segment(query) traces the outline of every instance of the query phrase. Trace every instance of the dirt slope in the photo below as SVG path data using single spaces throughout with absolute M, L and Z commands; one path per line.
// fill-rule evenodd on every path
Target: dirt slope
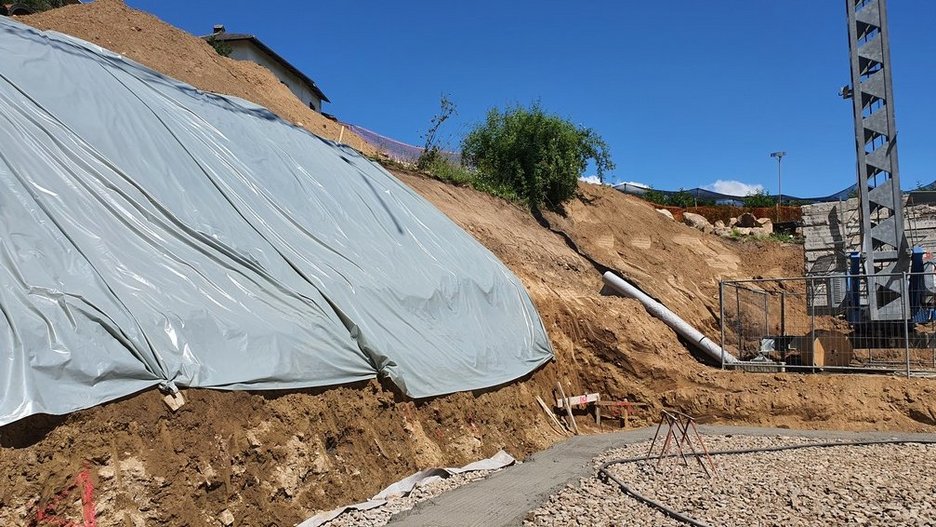
M 693 360 L 669 328 L 647 314 L 635 300 L 602 296 L 600 275 L 587 260 L 568 247 L 564 240 L 535 223 L 528 214 L 493 198 L 410 174 L 397 174 L 492 250 L 523 280 L 543 316 L 557 352 L 557 361 L 531 379 L 541 389 L 548 389 L 545 379 L 555 377 L 567 379 L 578 393 L 591 390 L 682 408 L 704 420 L 807 428 L 932 430 L 936 424 L 936 406 L 927 396 L 936 390 L 935 382 L 865 375 L 770 375 L 715 371 Z M 580 197 L 568 205 L 566 217 L 547 214 L 551 228 L 562 228 L 584 254 L 623 273 L 710 336 L 717 337 L 717 283 L 720 278 L 797 275 L 802 263 L 802 247 L 765 242 L 739 243 L 704 234 L 660 216 L 647 203 L 605 187 L 580 184 Z
M 0 525 L 29 525 L 41 510 L 78 521 L 82 511 L 75 492 L 67 500 L 56 497 L 85 465 L 90 469 L 99 526 L 219 525 L 221 511 L 230 510 L 239 526 L 290 526 L 317 510 L 368 497 L 388 483 L 426 466 L 462 464 L 504 448 L 519 458 L 560 440 L 535 402 L 536 395 L 548 400 L 558 379 L 572 392 L 599 391 L 604 395 L 678 408 L 705 421 L 812 428 L 936 431 L 933 381 L 863 376 L 758 375 L 713 370 L 694 361 L 672 332 L 632 300 L 602 295 L 600 274 L 561 236 L 543 227 L 526 211 L 488 195 L 402 172 L 398 176 L 469 232 L 506 263 L 524 282 L 542 315 L 556 350 L 556 360 L 527 378 L 497 389 L 458 394 L 417 402 L 404 400 L 376 381 L 360 385 L 282 393 L 233 393 L 203 390 L 186 390 L 189 403 L 173 415 L 152 391 L 65 417 L 35 417 L 0 429 Z M 569 205 L 566 216 L 546 215 L 550 227 L 564 230 L 582 253 L 625 274 L 713 337 L 718 278 L 799 274 L 803 255 L 798 247 L 731 243 L 666 220 L 644 203 L 607 188 L 581 185 L 581 197 Z M 74 26 L 104 45 L 136 27 L 162 24 L 151 17 L 104 0 L 54 12 L 34 19 L 65 31 Z M 137 48 L 137 59 L 176 76 L 178 51 L 158 40 Z M 216 58 L 205 45 L 206 63 L 191 63 L 189 68 L 230 68 L 240 76 L 240 63 Z M 266 105 L 267 87 L 245 83 L 243 97 Z M 649 424 L 652 411 L 637 420 Z M 589 418 L 581 417 L 581 427 L 588 429 Z
M 324 138 L 338 141 L 340 135 L 343 142 L 370 156 L 376 155 L 375 149 L 347 129 L 342 133 L 340 125 L 305 106 L 298 98 L 268 70 L 252 62 L 235 60 L 218 55 L 212 47 L 200 38 L 172 26 L 147 13 L 127 7 L 122 0 L 97 0 L 91 4 L 73 5 L 16 19 L 40 29 L 58 31 L 92 42 L 202 90 L 236 96 L 254 102 L 271 110 L 286 120 L 299 125 Z
M 648 203 L 638 198 L 595 185 L 581 184 L 580 197 L 567 205 L 565 215 L 545 213 L 550 226 L 568 233 L 583 254 L 612 269 L 622 273 L 652 296 L 660 300 L 697 328 L 712 335 L 718 333 L 718 284 L 720 280 L 750 278 L 754 276 L 793 277 L 801 275 L 803 255 L 801 246 L 764 241 L 740 243 L 715 236 L 701 235 L 698 231 L 663 217 Z

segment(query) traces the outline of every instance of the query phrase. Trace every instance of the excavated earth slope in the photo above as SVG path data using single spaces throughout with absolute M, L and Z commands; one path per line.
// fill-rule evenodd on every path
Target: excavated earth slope
M 665 219 L 645 203 L 610 189 L 584 184 L 564 216 L 549 214 L 538 221 L 520 207 L 470 189 L 456 187 L 410 173 L 396 174 L 489 248 L 522 279 L 541 313 L 556 350 L 556 360 L 530 376 L 503 387 L 418 401 L 406 400 L 378 381 L 329 389 L 288 392 L 228 392 L 187 390 L 188 404 L 173 414 L 154 390 L 65 417 L 36 416 L 0 429 L 0 525 L 28 525 L 42 515 L 80 521 L 82 511 L 77 489 L 66 499 L 59 495 L 84 468 L 90 473 L 99 526 L 219 525 L 220 519 L 231 513 L 239 526 L 289 526 L 318 510 L 369 497 L 385 485 L 422 467 L 460 465 L 503 449 L 520 458 L 562 439 L 535 402 L 536 395 L 548 400 L 558 379 L 570 393 L 597 391 L 610 398 L 627 398 L 652 405 L 636 422 L 648 425 L 660 407 L 674 407 L 706 421 L 788 427 L 936 431 L 935 382 L 884 377 L 721 372 L 698 363 L 668 328 L 648 314 L 635 300 L 601 295 L 601 277 L 592 262 L 620 271 L 710 335 L 716 336 L 717 282 L 720 278 L 800 274 L 803 256 L 799 246 L 726 241 Z M 182 52 L 172 47 L 181 32 L 112 1 L 100 1 L 31 18 L 27 22 L 89 38 L 149 65 L 191 81 L 173 68 Z M 240 96 L 267 105 L 269 86 L 245 84 Z M 152 46 L 134 47 L 136 28 L 147 28 Z M 219 60 L 219 68 L 241 67 L 236 61 Z M 580 426 L 588 432 L 590 419 L 582 416 Z
M 369 156 L 375 156 L 378 152 L 360 137 L 306 106 L 269 70 L 252 62 L 236 60 L 221 56 L 204 40 L 172 26 L 149 14 L 129 8 L 120 0 L 96 0 L 93 4 L 73 5 L 17 19 L 40 29 L 56 31 L 75 36 L 121 54 L 148 67 L 205 91 L 236 96 L 266 107 L 286 120 L 296 124 L 324 138 L 343 142 Z

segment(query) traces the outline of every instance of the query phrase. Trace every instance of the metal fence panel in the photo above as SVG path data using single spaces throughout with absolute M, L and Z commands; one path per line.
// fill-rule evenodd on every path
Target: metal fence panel
M 720 284 L 722 348 L 744 361 L 741 368 L 757 371 L 799 370 L 818 371 L 862 371 L 882 373 L 936 374 L 936 324 L 932 320 L 936 307 L 936 277 L 931 273 L 915 274 L 903 273 L 881 277 L 831 275 L 789 278 L 724 281 Z M 898 320 L 868 321 L 865 307 L 868 294 L 884 294 L 873 280 L 887 280 L 906 299 Z M 854 283 L 855 293 L 849 289 Z

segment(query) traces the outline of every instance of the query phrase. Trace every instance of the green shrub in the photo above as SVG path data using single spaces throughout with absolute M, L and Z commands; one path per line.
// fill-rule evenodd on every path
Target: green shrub
M 489 181 L 479 177 L 475 171 L 469 168 L 451 161 L 445 157 L 440 155 L 435 158 L 421 169 L 424 173 L 435 179 L 460 186 L 468 186 L 475 189 L 509 201 L 520 202 L 518 196 L 511 189 L 501 186 L 494 185 Z
M 218 40 L 213 37 L 209 37 L 207 41 L 215 50 L 218 54 L 225 57 L 229 57 L 233 51 L 233 49 L 227 42 L 222 40 Z
M 681 187 L 677 192 L 669 197 L 669 205 L 676 206 L 683 208 L 689 208 L 696 205 L 696 201 L 693 195 Z
M 744 207 L 755 208 L 773 207 L 776 203 L 776 198 L 767 194 L 763 189 L 754 193 L 750 194 L 743 198 Z
M 535 211 L 542 206 L 556 210 L 576 193 L 578 181 L 588 166 L 589 161 L 593 161 L 599 178 L 603 178 L 604 172 L 614 168 L 607 145 L 597 134 L 590 129 L 579 127 L 564 119 L 548 114 L 536 103 L 529 108 L 515 107 L 502 113 L 497 108 L 490 111 L 485 122 L 472 129 L 462 142 L 463 163 L 476 169 L 480 184 L 490 189 L 514 194 Z
M 670 204 L 668 195 L 658 190 L 652 188 L 648 188 L 642 195 L 643 199 L 657 205 L 665 206 Z
M 458 185 L 472 185 L 476 178 L 474 173 L 469 169 L 451 162 L 441 155 L 437 155 L 424 161 L 424 165 L 418 168 L 428 173 L 433 178 Z

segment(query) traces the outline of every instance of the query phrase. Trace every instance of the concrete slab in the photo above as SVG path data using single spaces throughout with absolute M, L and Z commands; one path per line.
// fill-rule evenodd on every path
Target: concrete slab
M 524 463 L 495 474 L 486 479 L 457 489 L 421 503 L 411 510 L 399 513 L 392 518 L 389 525 L 396 527 L 487 527 L 520 525 L 527 512 L 535 508 L 566 484 L 581 477 L 596 474 L 591 460 L 603 451 L 623 445 L 651 440 L 656 427 L 650 427 L 631 431 L 585 436 L 577 436 L 537 454 Z M 776 435 L 808 437 L 824 440 L 843 439 L 856 441 L 893 439 L 908 440 L 921 439 L 936 440 L 936 434 L 919 434 L 884 432 L 845 432 L 703 425 L 698 428 L 703 435 L 748 435 L 765 436 Z

